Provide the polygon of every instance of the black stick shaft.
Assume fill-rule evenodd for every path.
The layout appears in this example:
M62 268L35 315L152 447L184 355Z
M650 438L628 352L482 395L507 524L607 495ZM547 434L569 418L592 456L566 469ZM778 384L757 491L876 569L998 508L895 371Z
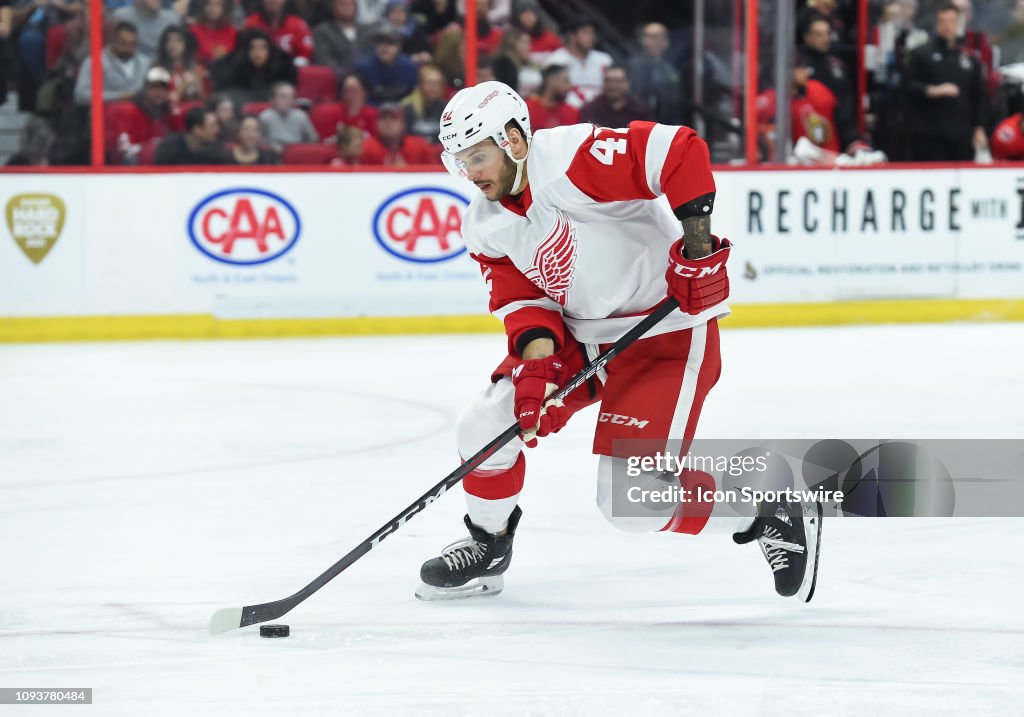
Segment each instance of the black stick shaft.
M416 501L338 561L310 583L291 596L274 602L244 607L240 627L275 619L285 614L312 595L405 524L408 520L431 504L519 434L519 423L514 423L454 471L421 496ZM668 299L568 381L566 385L550 396L548 400L563 399L596 374L618 355L645 334L659 322L678 308L678 303L673 299Z

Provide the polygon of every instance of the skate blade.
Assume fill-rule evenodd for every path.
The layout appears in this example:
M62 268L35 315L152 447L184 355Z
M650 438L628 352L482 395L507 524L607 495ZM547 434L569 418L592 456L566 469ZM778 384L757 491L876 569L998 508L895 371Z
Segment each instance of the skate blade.
M797 592L797 597L805 603L810 601L814 594L817 578L823 517L823 506L819 501L805 507L804 522L810 528L806 530L808 564L801 584Z
M436 587L421 583L415 593L417 599L425 601L433 601L456 600L482 596L491 596L499 594L503 589L503 576L497 575L474 579L462 586L447 588Z

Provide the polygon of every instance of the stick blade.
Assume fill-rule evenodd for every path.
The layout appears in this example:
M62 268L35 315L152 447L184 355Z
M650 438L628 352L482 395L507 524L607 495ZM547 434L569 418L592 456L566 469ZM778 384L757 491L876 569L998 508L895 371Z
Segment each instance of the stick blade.
M242 624L243 607L220 609L212 615L209 624L209 634L214 635L240 628Z

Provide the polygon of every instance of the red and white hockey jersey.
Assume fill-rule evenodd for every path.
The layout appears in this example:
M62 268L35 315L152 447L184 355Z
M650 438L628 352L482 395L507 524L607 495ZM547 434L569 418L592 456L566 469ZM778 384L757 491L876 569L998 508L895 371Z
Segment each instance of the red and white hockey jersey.
M512 355L518 338L530 329L547 328L562 347L565 343L563 320L574 338L585 344L612 343L667 297L665 277L670 245L681 236L681 226L672 209L714 191L706 145L691 129L638 121L623 129L598 128L588 123L537 131L533 136L527 161L529 185L516 201L509 197L493 203L481 195L473 199L464 216L462 231L471 256L479 263L490 292L490 311L504 322ZM724 302L694 317L679 311L660 322L648 335L652 336L695 326L730 313Z

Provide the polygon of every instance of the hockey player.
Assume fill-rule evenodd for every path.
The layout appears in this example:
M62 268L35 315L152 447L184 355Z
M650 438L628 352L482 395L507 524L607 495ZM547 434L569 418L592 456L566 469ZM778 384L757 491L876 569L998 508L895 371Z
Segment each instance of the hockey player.
M597 483L598 507L615 526L630 531L658 530L697 534L709 519L711 504L680 504L668 518L627 518L612 514L613 475L623 476L625 463L637 441L674 441L685 449L694 434L702 404L720 374L718 318L727 315L729 242L709 232L715 192L706 144L689 128L636 121L619 130L578 124L531 133L527 104L509 87L499 82L486 82L457 92L442 113L440 137L446 168L474 183L479 191L464 214L462 232L471 256L478 262L490 292L490 311L504 322L509 354L493 373L490 384L459 418L456 431L459 454L468 458L506 428L512 416L519 422L522 437L502 447L463 480L469 508L464 520L471 536L445 548L440 556L423 563L418 598L432 600L500 592L522 510L517 505L525 474L523 447L561 429L576 410L601 401L593 451L600 456ZM776 506L735 534L737 543L758 540L773 571L778 592L809 599L816 565L820 508L806 519L799 506ZM563 401L545 404L546 396L670 296L681 305L593 380L579 387ZM714 489L714 479L704 472L646 474L641 480L675 487Z

